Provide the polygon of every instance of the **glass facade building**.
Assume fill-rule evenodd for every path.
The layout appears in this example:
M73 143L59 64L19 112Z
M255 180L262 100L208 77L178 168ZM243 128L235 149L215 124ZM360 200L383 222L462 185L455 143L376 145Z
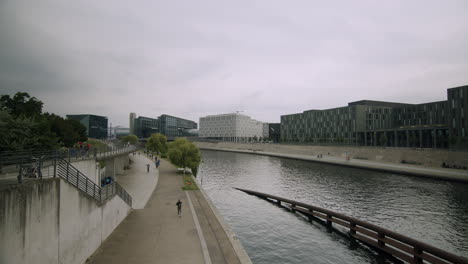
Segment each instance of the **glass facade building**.
M281 141L342 144L370 146L413 147L430 148L446 148L450 146L464 146L467 142L467 124L464 119L467 114L467 98L468 86L462 86L448 89L447 94L448 100L421 104L409 104L365 100L348 103L348 106L323 110L311 110L301 113L281 116Z
M169 140L173 140L174 138L179 137L186 136L189 130L197 129L197 123L193 121L172 116L166 115L162 115L158 118L152 118L140 116L141 117L136 117L136 114L132 113L130 115L130 127L133 128L133 132L137 137L142 138L148 138L152 134L156 133L160 133L166 136Z
M78 121L86 127L87 135L90 138L104 139L108 137L108 118L103 116L91 115L87 114L83 114L81 115L66 115L66 118L69 119L77 120Z

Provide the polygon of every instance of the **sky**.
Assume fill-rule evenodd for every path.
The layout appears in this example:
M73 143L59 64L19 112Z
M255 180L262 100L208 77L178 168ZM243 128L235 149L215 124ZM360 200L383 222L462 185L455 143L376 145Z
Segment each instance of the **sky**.
M28 93L44 102L44 111L60 114L94 114L107 116L112 124L128 127L129 113L134 112L139 116L156 117L166 114L188 119L198 122L200 117L239 111L261 122L280 122L280 116L312 109L325 109L345 106L349 102L366 99L410 103L421 103L446 100L446 88L468 85L468 0L319 1L237 0L158 1L88 0L73 1L53 0L0 0L0 94Z

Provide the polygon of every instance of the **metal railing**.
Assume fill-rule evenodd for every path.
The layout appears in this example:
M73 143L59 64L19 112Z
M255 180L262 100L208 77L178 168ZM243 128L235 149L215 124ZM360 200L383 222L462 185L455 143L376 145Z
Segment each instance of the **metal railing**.
M113 148L103 152L97 153L93 156L83 155L73 155L73 151L26 151L4 152L0 152L0 165L10 164L10 174L17 175L17 182L20 184L25 180L49 178L60 177L67 181L77 188L93 198L100 203L104 202L115 195L117 195L131 207L132 203L132 198L118 183L114 182L101 187L91 180L72 165L70 162L79 159L99 159L133 152L137 148L133 146L127 146L119 148Z
M102 188L96 184L83 174L67 161L63 159L56 159L56 163L54 165L54 177L57 176L63 178L77 188L93 198L100 203L101 203L111 198L116 194L123 200L131 207L132 205L132 198L116 181L103 187Z
M442 264L451 263L464 264L468 263L468 259L451 253L414 239L361 220L336 212L315 206L264 193L244 189L236 188L235 189L272 201L273 199L280 207L282 203L286 203L293 212L299 212L312 220L313 218L322 220L324 224L330 226L334 223L349 229L350 236L372 247L387 253L398 259L408 263L429 263Z
M102 159L113 156L132 152L137 150L137 146L127 146L123 146L109 147L105 150L99 151L95 148L90 150L78 149L52 150L39 150L17 151L6 151L0 152L0 173L7 171L16 170L22 164L30 164L39 159L44 162L58 158L66 159L69 162L78 160L95 159Z

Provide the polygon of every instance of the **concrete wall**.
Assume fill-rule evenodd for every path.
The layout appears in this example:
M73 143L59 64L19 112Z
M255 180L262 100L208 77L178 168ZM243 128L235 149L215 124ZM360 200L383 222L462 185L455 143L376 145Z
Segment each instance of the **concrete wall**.
M60 221L60 238L59 242L60 246L59 251L60 263L77 263L81 264L98 248L101 243L102 213L102 209L97 204L95 200L79 191L72 185L62 180L60 184Z
M124 174L124 168L125 166L129 166L129 156L127 155L121 155L123 156L118 156L114 158L105 160L106 168L105 177L109 177L109 176L117 179L118 181L118 176Z
M58 217L59 207L59 197L60 181L52 179L35 182L32 184L24 184L15 188L0 191L0 263L58 263L59 231L59 221Z
M318 146L296 145L274 144L239 144L227 142L212 143L206 142L194 142L198 147L219 148L262 151L287 154L310 155L315 155L319 154L328 155L328 153L333 156L345 157L346 152L352 158L358 158L377 161L381 161L395 163L400 163L402 160L419 163L426 166L440 167L443 161L451 164L455 164L468 167L468 152L458 152L445 150L427 149L395 148L369 147L341 146Z
M89 159L91 160L83 160L73 161L71 164L79 171L85 175L94 182L99 185L98 183L99 181L99 174L97 173L99 165L94 159Z
M84 263L87 259L113 231L118 225L131 211L130 207L116 195L101 206L94 200L65 181L60 179L47 179L17 186L0 191L0 263Z

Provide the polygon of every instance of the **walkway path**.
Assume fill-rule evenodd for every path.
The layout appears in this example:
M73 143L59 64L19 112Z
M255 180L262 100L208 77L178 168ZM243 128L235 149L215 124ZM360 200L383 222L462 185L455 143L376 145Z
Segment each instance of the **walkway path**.
M158 182L159 176L159 170L155 168L154 161L141 154L139 156L137 151L134 155L130 154L129 156L132 161L132 164L130 164L130 170L127 170L124 175L118 175L117 180L122 187L132 196L132 209L143 209L153 193L155 189ZM150 164L150 170L151 171L147 172L146 164Z
M219 222L215 214L200 191L185 191L181 189L183 182L182 174L178 174L175 167L163 160L159 169L159 177L156 189L143 209L133 211L120 225L102 245L90 259L88 263L98 264L103 263L171 263L180 264L189 263L194 264L221 263L241 263L231 241L232 237L228 236L223 228L223 224ZM182 202L182 217L177 216L176 203L179 198ZM242 263L251 263L247 256L247 260ZM139 173L144 175L148 175L145 171ZM135 175L136 178L142 175Z

